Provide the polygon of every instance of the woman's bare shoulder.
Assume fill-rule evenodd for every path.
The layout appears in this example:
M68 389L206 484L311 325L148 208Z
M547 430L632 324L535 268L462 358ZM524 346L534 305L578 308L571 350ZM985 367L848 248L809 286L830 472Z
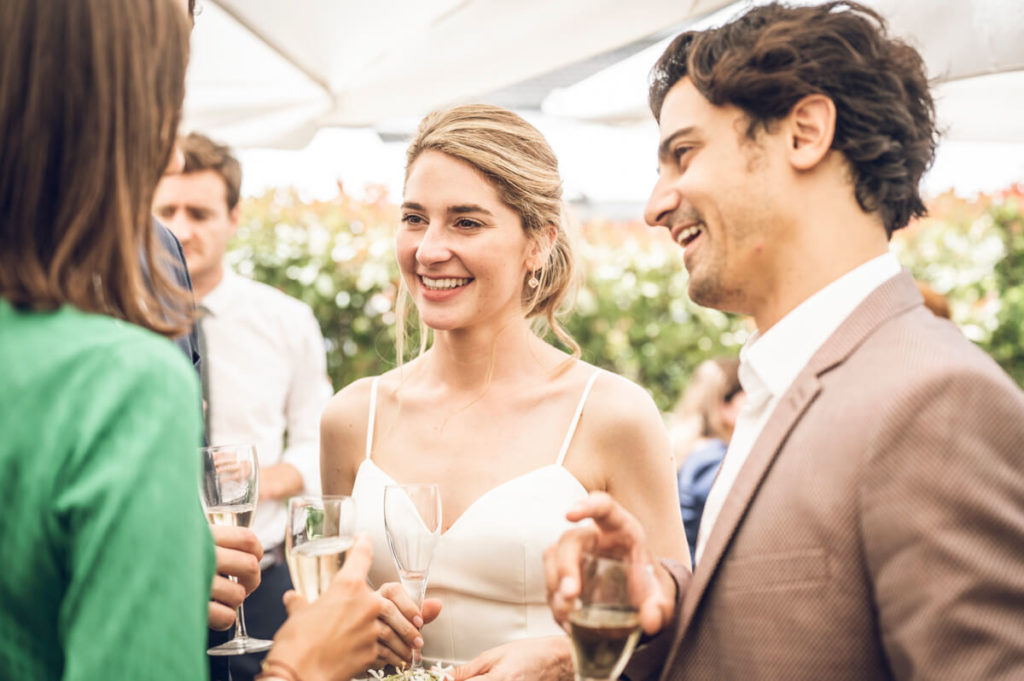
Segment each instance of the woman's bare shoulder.
M652 428L662 431L666 430L662 416L649 392L638 384L618 374L603 369L597 376L587 402L586 409L595 418L591 419L606 435L619 432L626 436Z

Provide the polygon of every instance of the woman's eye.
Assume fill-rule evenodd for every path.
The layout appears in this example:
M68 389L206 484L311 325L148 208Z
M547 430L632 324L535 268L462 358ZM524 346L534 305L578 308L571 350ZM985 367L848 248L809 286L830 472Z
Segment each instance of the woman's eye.
M471 229L476 228L481 226L481 223L474 220L464 218L459 220L455 223L457 227L464 229Z
M421 216L413 214L406 214L401 217L401 222L411 225L418 225L426 223Z

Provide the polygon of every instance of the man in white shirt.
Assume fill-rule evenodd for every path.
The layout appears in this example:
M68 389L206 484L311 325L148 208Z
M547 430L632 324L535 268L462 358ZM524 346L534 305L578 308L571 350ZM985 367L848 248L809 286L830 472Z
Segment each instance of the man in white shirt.
M691 298L702 305L753 316L758 330L741 351L740 380L748 397L699 526L695 571L664 561L656 566L641 608L642 626L650 636L626 669L628 679L703 680L874 681L892 679L1024 679L1024 461L1024 395L1000 369L950 323L927 312L915 283L887 250L890 234L925 212L917 186L935 151L934 111L922 60L914 49L888 35L878 14L849 2L803 7L761 6L723 27L679 35L653 69L650 102L660 127L659 178L644 213L649 225L665 227L684 250ZM570 520L594 519L567 533L545 558L552 613L563 623L579 588L579 554L586 549L617 550L650 560L642 527L611 498L598 492L570 511Z
M332 393L326 371L325 348L320 328L309 306L273 288L236 275L223 264L225 250L238 225L241 166L226 148L194 132L179 142L186 161L183 172L162 178L154 198L154 213L182 243L200 312L209 394L209 444L254 443L260 460L260 494L252 527L264 548L261 585L246 602L246 623L249 635L269 640L287 616L280 598L291 585L282 549L286 520L285 499L299 493L319 493L318 431L320 413ZM231 679L250 678L259 671L259 655L247 655L231 661Z

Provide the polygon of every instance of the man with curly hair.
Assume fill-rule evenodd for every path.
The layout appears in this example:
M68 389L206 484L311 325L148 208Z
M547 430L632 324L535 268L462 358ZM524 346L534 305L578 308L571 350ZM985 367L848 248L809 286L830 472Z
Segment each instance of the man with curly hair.
M1024 476L1021 471L1024 436L1024 395L1001 370L950 323L929 313L912 279L887 249L891 234L925 211L917 186L933 157L936 138L934 109L921 57L913 48L889 35L878 13L849 1L815 6L764 5L721 27L677 36L653 69L649 101L660 128L659 177L644 214L650 225L665 227L685 252L690 296L700 304L753 317L758 330L741 351L740 379L748 398L706 505L698 535L695 569L662 561L640 610L646 638L625 673L629 679L697 680L874 681L892 679L1024 679ZM570 520L595 519L569 532L546 555L549 596L555 617L564 622L579 587L579 552L595 548L649 556L642 526L607 495L594 494L569 513Z

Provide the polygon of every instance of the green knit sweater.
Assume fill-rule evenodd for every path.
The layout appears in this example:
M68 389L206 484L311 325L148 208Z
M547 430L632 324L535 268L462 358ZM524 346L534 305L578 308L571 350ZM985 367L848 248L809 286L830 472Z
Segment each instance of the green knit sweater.
M209 675L205 655L207 605L214 564L212 541L198 501L200 422L197 380L190 366L170 342L134 325L67 307L51 313L22 313L0 300L0 680L198 680Z

